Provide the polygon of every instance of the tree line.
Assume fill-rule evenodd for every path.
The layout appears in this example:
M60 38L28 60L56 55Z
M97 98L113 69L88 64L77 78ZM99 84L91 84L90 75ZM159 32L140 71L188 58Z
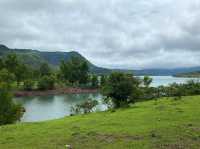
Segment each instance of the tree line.
M12 92L14 91L23 90L27 91L36 90L51 90L57 88L67 87L71 87L98 88L100 84L96 75L89 73L89 67L87 62L77 57L73 57L68 61L61 61L59 69L52 69L47 63L43 63L37 68L33 68L25 64L20 60L16 54L10 54L5 57L0 58L0 125L7 124L20 120L24 110L22 106L14 103L12 99L13 97Z
M12 123L20 120L24 110L21 105L17 105L13 103L12 96L12 90L49 90L57 88L66 87L99 88L101 92L105 98L105 103L111 108L117 108L126 107L137 102L148 100L158 99L162 97L172 97L175 99L181 99L182 96L195 95L200 95L200 82L196 81L190 81L186 83L180 84L175 83L168 86L164 86L154 87L151 86L152 78L146 76L142 79L138 77L133 76L133 74L129 74L118 72L114 72L109 75L104 75L98 76L94 74L90 74L89 69L88 62L76 57L72 57L69 61L61 61L60 66L57 70L53 69L46 63L41 64L38 68L32 68L20 61L16 54L10 54L4 58L0 58L0 125ZM99 103L95 101L90 99L84 103L80 104L73 108L73 110L79 113L87 113L91 112L94 107Z

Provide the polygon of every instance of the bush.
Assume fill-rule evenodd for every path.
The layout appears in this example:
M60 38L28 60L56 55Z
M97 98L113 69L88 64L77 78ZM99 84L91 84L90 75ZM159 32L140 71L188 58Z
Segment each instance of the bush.
M45 76L41 77L41 78L38 83L38 89L41 90L49 90L54 89L55 85L55 77L53 76Z
M88 99L88 100L80 104L78 104L71 108L71 112L75 114L82 114L83 113L84 114L92 112L95 106L96 107L98 105L98 101L90 99Z
M91 80L91 87L94 88L98 88L99 85L98 76L94 75L92 75Z
M29 90L33 90L34 86L34 81L30 80L25 80L24 83L24 90L31 91Z
M21 105L18 105L13 102L11 93L9 92L6 84L1 84L0 89L0 104L1 102L0 107L0 125L10 124L20 120L21 116L22 118L23 113L23 109Z

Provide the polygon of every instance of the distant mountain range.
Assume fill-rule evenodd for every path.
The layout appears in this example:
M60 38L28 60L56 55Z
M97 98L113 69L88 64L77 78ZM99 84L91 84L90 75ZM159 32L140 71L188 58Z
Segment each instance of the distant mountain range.
M78 57L88 62L88 64L90 68L90 72L93 73L102 74L106 74L110 73L114 71L118 71L123 72L133 73L136 75L146 75L159 76L174 75L182 73L195 72L200 71L200 67L181 68L169 69L151 69L135 70L115 69L110 69L99 67L93 64L79 53L74 51L68 52L48 52L36 50L28 49L11 49L4 45L0 45L0 57L3 57L10 53L16 53L20 58L23 62L33 67L37 67L36 68L45 62L49 64L52 68L58 68L59 65L61 60L63 60L67 61L71 59L71 57Z

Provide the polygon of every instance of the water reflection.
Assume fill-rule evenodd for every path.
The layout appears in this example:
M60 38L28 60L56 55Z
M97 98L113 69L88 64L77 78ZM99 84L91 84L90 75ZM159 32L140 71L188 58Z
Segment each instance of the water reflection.
M61 95L49 96L31 97L27 97L17 98L13 99L18 103L21 103L26 110L25 114L24 115L21 120L21 121L26 122L40 121L54 119L63 117L71 114L71 106L73 106L79 103L81 103L90 98L98 100L100 103L100 105L98 105L97 110L105 110L106 108L106 106L101 102L102 97L100 94L96 93L97 94L73 94Z

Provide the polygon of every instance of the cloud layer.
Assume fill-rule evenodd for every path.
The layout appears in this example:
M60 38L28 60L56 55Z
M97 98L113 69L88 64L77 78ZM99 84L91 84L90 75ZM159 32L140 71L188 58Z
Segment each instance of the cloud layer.
M13 48L29 48L54 51L67 51L74 50L79 52L85 56L96 65L112 68L127 68L131 69L154 68L164 68L185 67L196 66L200 65L200 0L121 0L33 0L0 0L0 43L5 44Z

